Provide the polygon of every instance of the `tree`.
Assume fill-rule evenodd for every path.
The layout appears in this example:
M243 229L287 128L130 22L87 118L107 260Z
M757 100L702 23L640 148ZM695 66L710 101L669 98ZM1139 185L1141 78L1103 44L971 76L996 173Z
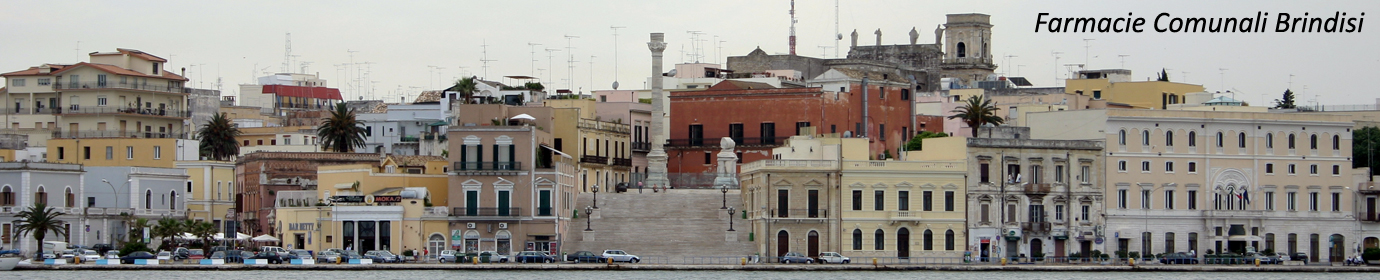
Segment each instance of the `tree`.
M467 77L456 81L452 89L455 91L459 92L462 97L463 97L462 104L469 104L476 90L476 83L474 77Z
M130 220L128 232L128 243L134 243L147 244L143 241L144 237L143 228L150 228L149 222L147 218L135 218ZM127 217L133 217L132 215Z
M58 236L68 236L69 233L64 226L65 222L58 220L63 214L54 208L49 208L43 203L37 203L16 215L15 228L17 236L22 236L28 233L32 233L37 242L38 248L42 248L46 237L47 233L51 232ZM42 259L42 252L39 250L35 259Z
M239 142L235 139L242 134L237 126L230 121L226 114L222 113L216 115L204 125L196 132L197 137L200 141L199 148L201 156L209 159L222 161L230 159L239 153Z
M923 140L929 138L948 137L947 133L939 132L922 131L915 136L909 141L905 144L905 150L910 151L919 151L923 149L923 145L922 144Z
M951 112L958 113L947 118L950 119L962 119L970 128L973 136L977 135L978 128L983 125L988 124L1000 125L1005 121L1000 117L996 116L996 109L991 100L987 100L980 96L972 96L962 106L955 109Z
M344 103L339 103L334 111L332 111L331 116L320 125L317 130L318 137L322 140L322 146L329 150L337 152L353 152L356 147L361 148L365 146L365 130L361 127L361 123L357 120L353 110L348 109Z
M1275 109L1292 109L1296 108L1295 103L1295 95L1291 90L1287 89L1283 94L1282 99L1275 99Z
M162 218L155 224L151 230L151 235L162 240L160 247L166 248L170 246L170 239L179 236L183 231L184 224L180 221L169 218Z
M1371 167L1371 175L1377 174L1373 164L1373 160L1380 160L1376 158L1376 152L1380 147L1380 128L1371 126L1353 130L1353 150L1353 168L1360 167Z
M212 247L210 241L211 239L217 231L215 225L210 222L189 220L191 222L191 226L187 230L188 232L202 240L204 249L209 252Z
M1162 67L1162 71L1157 79L1157 81L1161 81L1168 82L1170 81L1168 77L1166 69L1163 69Z
M544 89L544 85L543 85L539 82L528 82L524 84L524 87L530 90L539 91L543 91Z

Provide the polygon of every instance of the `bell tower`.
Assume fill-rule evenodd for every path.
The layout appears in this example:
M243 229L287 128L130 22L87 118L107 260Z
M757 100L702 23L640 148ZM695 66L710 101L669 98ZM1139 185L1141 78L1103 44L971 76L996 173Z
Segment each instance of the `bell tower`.
M944 38L944 61L942 67L944 71L944 77L961 78L965 84L984 79L988 75L992 74L996 67L992 58L992 45L990 15L982 14L949 14L942 30Z

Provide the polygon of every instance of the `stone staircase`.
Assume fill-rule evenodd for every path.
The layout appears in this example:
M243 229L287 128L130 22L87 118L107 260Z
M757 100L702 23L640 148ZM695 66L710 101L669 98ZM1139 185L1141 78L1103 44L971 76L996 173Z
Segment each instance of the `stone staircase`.
M672 190L668 192L653 192L645 189L641 195L634 189L622 194L600 193L598 197L598 209L592 217L592 232L583 231L586 222L583 209L593 201L593 195L588 193L579 195L577 205L581 212L581 218L572 221L568 239L562 250L568 253L579 251L590 251L598 254L607 249L620 249L641 257L645 261L692 256L747 256L755 252L752 242L748 242L748 226L739 214L734 219L735 232L728 232L728 212L720 208L723 204L723 194L716 190ZM743 209L738 191L733 190L728 193L727 204L736 209Z

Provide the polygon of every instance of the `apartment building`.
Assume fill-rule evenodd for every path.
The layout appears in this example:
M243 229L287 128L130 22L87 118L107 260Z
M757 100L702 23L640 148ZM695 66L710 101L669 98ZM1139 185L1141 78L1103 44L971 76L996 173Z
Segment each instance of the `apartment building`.
M543 251L559 254L563 239L570 228L571 214L574 210L575 197L580 191L576 186L577 165L574 158L553 148L550 144L555 140L551 133L538 126L525 125L521 126L453 126L448 132L450 165L448 185L453 189L447 193L450 209L448 213L451 246L461 252L494 251L505 255L524 250Z

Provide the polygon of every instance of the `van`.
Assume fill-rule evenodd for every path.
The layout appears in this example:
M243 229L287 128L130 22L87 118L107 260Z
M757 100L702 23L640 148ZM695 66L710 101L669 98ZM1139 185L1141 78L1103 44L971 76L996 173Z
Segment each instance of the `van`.
M261 246L259 251L264 252L271 252L275 253L279 255L286 255L290 252L285 249L281 247L271 246L263 246L262 248Z
M53 241L44 241L42 252L44 254L44 258L55 258L59 257L62 252L69 249L67 242Z

